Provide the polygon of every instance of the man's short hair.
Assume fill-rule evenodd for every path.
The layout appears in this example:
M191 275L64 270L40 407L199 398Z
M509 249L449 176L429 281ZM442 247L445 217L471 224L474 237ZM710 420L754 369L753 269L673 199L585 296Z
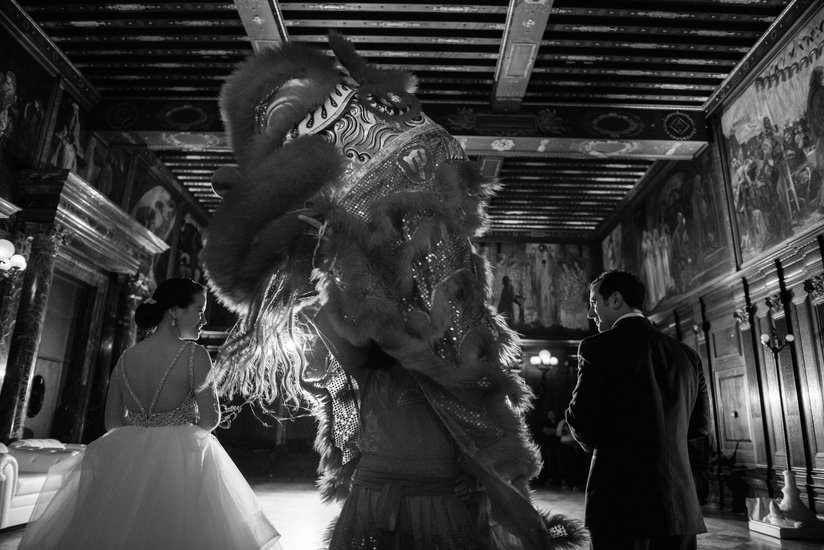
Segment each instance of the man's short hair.
M600 283L598 290L599 294L606 300L615 292L619 292L622 296L625 303L635 309L643 309L646 293L645 285L638 276L630 272L615 270L609 270L604 272L591 282L589 286L590 290L597 284Z

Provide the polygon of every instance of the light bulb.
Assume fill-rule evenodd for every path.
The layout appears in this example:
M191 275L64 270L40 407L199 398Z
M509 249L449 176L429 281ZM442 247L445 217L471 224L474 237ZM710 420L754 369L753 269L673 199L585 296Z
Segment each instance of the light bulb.
M539 365L541 362L540 358L537 356L531 356L529 359L530 364L533 365Z
M0 239L0 260L8 260L14 253L15 249L13 243L5 239Z
M793 342L794 340L794 336L791 334L787 334L785 337L785 341L788 342Z
M8 260L8 264L9 262L11 268L19 270L26 270L27 264L25 257L19 254L14 254Z
M769 344L770 340L770 336L766 334L762 334L760 338L762 344L767 345Z
M540 351L539 350L538 356L541 362L542 363L546 365L549 364L550 359L552 356L550 351L545 349L544 349Z
M550 365L555 366L559 363L559 359L555 356L551 356L553 357L550 357L549 362Z

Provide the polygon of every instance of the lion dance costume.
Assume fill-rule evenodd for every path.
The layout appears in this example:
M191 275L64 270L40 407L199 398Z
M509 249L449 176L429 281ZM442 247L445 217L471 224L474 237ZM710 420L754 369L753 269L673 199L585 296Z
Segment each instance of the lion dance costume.
M253 56L236 70L223 87L221 105L238 167L217 170L212 185L223 200L213 219L205 252L209 283L223 302L241 317L221 350L216 370L222 394L271 403L277 396L309 395L318 424L316 448L321 454L319 487L325 499L347 499L330 535L330 548L460 548L553 549L577 547L587 538L579 522L532 507L528 484L541 465L521 417L532 396L523 381L508 369L518 358L517 338L487 304L488 266L474 251L469 238L483 233L486 202L495 189L476 172L457 141L420 111L414 77L402 71L380 70L366 63L344 37L332 32L328 38L336 59L303 45L291 44ZM311 321L323 310L327 328ZM354 362L343 346L356 350Z

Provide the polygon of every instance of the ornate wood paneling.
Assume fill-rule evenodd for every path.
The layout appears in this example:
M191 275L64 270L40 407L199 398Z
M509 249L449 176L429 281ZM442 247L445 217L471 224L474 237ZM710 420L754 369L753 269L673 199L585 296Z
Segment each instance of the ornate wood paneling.
M740 450L751 450L753 445L749 411L749 404L747 394L748 385L744 367L732 367L715 372L719 407L721 435L725 448L731 448Z

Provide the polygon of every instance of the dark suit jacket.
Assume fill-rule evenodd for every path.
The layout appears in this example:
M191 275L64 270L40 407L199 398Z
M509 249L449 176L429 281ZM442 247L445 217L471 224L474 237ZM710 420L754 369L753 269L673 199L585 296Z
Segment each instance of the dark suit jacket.
M690 535L706 531L689 463L687 439L703 437L708 433L710 418L708 396L700 359L692 349L655 329L647 318L630 317L620 320L611 330L585 339L580 343L578 381L565 416L574 437L587 451L593 452L586 492L585 523L589 529L641 536Z

